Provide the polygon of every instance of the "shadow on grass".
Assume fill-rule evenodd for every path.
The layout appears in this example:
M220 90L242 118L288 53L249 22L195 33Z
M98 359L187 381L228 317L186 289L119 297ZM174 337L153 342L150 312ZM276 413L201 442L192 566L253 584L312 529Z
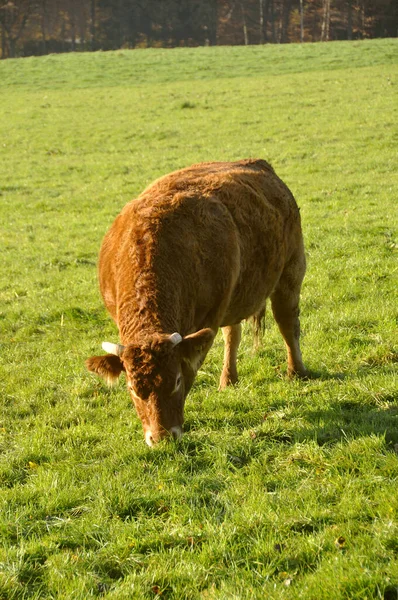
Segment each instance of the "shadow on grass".
M328 381L334 380L341 381L354 380L369 374L375 374L379 372L378 365L368 364L364 364L355 371L353 372L329 372L325 370L315 370L307 369L307 377L301 378L301 381L306 381L308 382L313 380ZM392 375L396 373L396 366L393 362L383 364L383 373Z
M398 581L396 584L390 585L387 586L384 591L383 598L385 600L398 600Z
M395 446L398 442L398 407L376 408L368 406L362 406L358 403L342 402L335 402L327 409L317 409L306 411L303 415L307 422L312 423L313 426L298 430L294 435L294 440L300 442L313 438L321 446L327 444L331 445L340 441L353 439L371 435L384 436L386 443L395 452Z
M345 380L347 377L347 373L342 372L338 372L332 373L326 371L326 370L322 371L307 369L307 376L302 378L301 377L301 381L322 380L322 381L333 380Z
M362 365L354 372L341 372L311 371L309 378L294 382L294 397L300 399L303 391L303 402L295 409L293 400L289 399L289 392L285 390L282 397L276 397L273 393L270 409L260 419L258 410L248 411L242 416L242 411L229 411L225 409L223 413L197 414L185 424L185 433L190 433L207 430L213 435L219 431L221 436L226 433L226 423L232 434L236 430L236 436L249 435L254 441L252 446L245 445L244 456L235 461L238 466L245 466L269 445L276 444L292 445L314 440L320 446L328 445L332 446L343 441L349 441L373 435L384 439L388 450L398 453L398 397L394 390L378 386L380 389L372 389L372 376L379 374L380 370L367 365ZM392 374L395 368L393 364L385 364L383 368L383 375ZM328 387L318 382L337 381L345 381L344 385ZM191 454L195 455L195 442L191 443ZM318 391L322 397L321 403L317 402ZM231 443L235 453L237 444ZM311 397L315 401L311 405Z
M398 395L392 390L371 391L371 385L367 383L367 390L362 397L354 394L350 398L351 389L347 389L347 394L340 400L331 400L327 408L319 408L315 406L301 412L301 417L312 426L293 430L294 441L303 441L307 439L315 439L319 445L332 444L345 439L352 439L372 435L384 436L387 444L397 451L395 446L398 442L398 407L395 403L398 399ZM335 380L343 380L347 382L366 382L366 378L375 374L374 365L362 365L354 372L339 373L313 372L311 379L320 381ZM395 366L391 363L383 365L383 374L395 373ZM310 380L307 380L307 385L311 386Z

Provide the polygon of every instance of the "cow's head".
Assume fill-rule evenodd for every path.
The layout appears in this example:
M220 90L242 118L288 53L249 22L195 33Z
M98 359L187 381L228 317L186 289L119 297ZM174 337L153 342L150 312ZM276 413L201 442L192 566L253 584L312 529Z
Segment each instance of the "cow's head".
M104 343L103 347L109 354L89 358L86 362L87 369L102 376L110 385L117 380L122 371L125 371L129 391L143 426L146 443L150 446L171 434L176 439L182 436L183 414L185 399L191 387L197 372L214 340L215 333L211 329L207 328L182 338L177 332L171 335L163 334L155 334L136 343L125 345Z

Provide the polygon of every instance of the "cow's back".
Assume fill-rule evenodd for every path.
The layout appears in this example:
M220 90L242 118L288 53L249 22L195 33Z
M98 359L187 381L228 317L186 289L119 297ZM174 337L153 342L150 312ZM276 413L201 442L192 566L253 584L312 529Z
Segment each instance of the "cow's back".
M256 312L263 304L276 284L290 255L301 242L301 233L299 212L292 194L265 161L248 160L231 163L203 163L167 175L157 180L136 199L127 204L104 239L100 259L100 286L106 304L115 321L123 298L126 303L129 293L135 295L135 303L147 301L144 295L158 293L157 306L167 312L173 307L183 321L179 324L181 332L205 326L218 326L238 322ZM170 315L171 322L177 317Z
M240 250L240 275L232 296L229 308L222 324L230 324L246 318L261 309L264 304L264 299L270 296L279 279L283 270L293 254L298 252L304 256L299 209L291 192L275 173L270 165L263 160L256 161L243 161L232 167L221 179L221 184L217 192L217 197L229 211L239 232Z

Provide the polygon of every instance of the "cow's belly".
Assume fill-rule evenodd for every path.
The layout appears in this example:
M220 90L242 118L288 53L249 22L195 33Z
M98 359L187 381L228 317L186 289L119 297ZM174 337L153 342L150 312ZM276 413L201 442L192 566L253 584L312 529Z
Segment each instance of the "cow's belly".
M270 296L275 286L272 286L257 292L257 294L247 295L242 293L231 302L227 309L220 325L220 327L237 324L255 314L259 312L264 307L266 299Z
M253 270L249 268L244 271L236 284L227 307L223 316L220 326L226 326L236 324L248 318L263 309L267 298L271 295L277 284L282 273L284 265L283 257L281 255L267 264L264 262L262 267L257 264L257 268Z

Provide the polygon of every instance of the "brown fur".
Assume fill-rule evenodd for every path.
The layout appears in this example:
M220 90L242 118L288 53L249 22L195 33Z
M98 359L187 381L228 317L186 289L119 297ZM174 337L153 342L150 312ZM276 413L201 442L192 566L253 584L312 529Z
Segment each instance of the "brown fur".
M100 289L106 306L119 329L121 343L126 347L120 358L120 370L125 369L136 407L146 430L154 441L164 436L174 425L182 426L185 397L219 327L223 327L226 346L220 388L237 380L236 355L240 337L240 321L253 316L259 329L266 298L270 297L273 311L287 346L289 374L305 375L299 345L298 305L300 289L305 270L305 260L299 211L293 196L268 163L262 160L245 160L233 163L203 163L175 172L158 179L137 198L126 205L105 237L101 249L99 264ZM99 357L89 359L88 368L103 376L104 366ZM173 332L181 333L184 341L174 347L168 339ZM183 376L183 391L173 395L173 387L181 372Z

